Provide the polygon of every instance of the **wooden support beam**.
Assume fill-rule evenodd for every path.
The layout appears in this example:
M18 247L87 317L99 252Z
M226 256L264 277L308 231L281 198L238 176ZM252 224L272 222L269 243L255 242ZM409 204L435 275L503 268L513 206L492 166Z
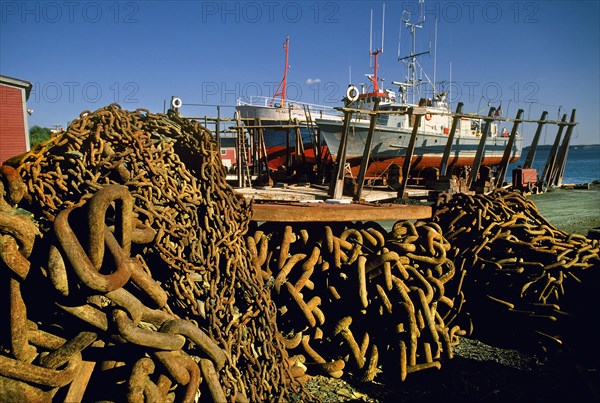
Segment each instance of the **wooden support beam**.
M552 183L557 186L562 186L562 179L567 159L572 132L574 127L576 111L577 110L573 109L571 114L570 121L571 125L568 126L564 139L559 152L556 164L555 164L553 177L551 179Z
M414 115L413 129L405 155L403 166L402 175L403 175L402 182L397 194L398 199L404 199L404 195L408 182L409 176L416 140L417 134L420 124L422 116L427 112L426 108L420 107L411 108L413 117Z
M242 170L242 156L241 154L242 150L240 146L241 142L241 138L243 137L244 129L242 125L241 126L240 113L236 111L237 126L238 126L237 130L236 143L236 162L237 184L238 187L243 187Z
M524 169L530 169L533 163L537 149L537 147L541 133L543 127L546 122L546 118L548 114L547 110L543 112L540 119L538 122L538 126L530 147L527 154L525 162L523 166Z
M252 208L252 216L251 220L261 222L341 222L364 221L396 220L414 220L432 218L432 206L424 205L406 205L394 203L382 204L373 204L351 203L344 204L322 203L253 203Z
M261 125L253 124L251 125L245 125L241 126L242 128L247 129L264 129L268 128L281 129L295 129L299 127L299 125L295 124L291 124L271 125L267 125L259 124ZM238 129L238 126L232 126L229 128L234 129ZM261 122L265 122L264 118Z
M542 175L540 180L542 189L544 193L550 184L550 181L554 167L556 157L564 128L566 125L566 121L567 115L563 114L561 122L558 126L558 131L554 142L545 165Z
M289 127L286 131L286 150L285 148L286 161L285 166L286 164L286 170L289 170L293 163L292 158L290 151L291 145L292 144L291 139L291 131L290 129L296 125L292 125L291 116L291 111L289 111L288 123Z
M303 140L299 120L295 117L294 122L296 126L295 131L296 144L295 157L297 163L301 159L302 163L306 163L306 157Z
M496 187L500 187L504 184L504 180L510 160L511 155L513 152L513 148L517 133L517 130L523 113L523 109L519 109L517 113L516 118L514 121L510 136L507 142L502 159L500 165L500 169L496 179Z
M440 164L440 177L444 177L447 175L447 171L449 158L454 140L455 133L458 125L458 123L461 118L463 103L459 102L456 109L456 113L454 114L451 128L444 151L441 163Z
M370 118L370 124L368 134L366 139L358 177L358 186L356 194L354 196L354 201L359 201L363 190L365 177L367 168L369 164L374 132L376 123L378 116L377 114L372 114ZM380 99L376 97L373 111L377 112L379 109Z
M334 175L332 178L328 194L331 199L339 199L342 197L344 180L346 157L346 152L349 128L353 113L351 110L344 113L343 125L341 137L335 165Z
M472 189L476 181L483 158L485 151L485 145L488 137L491 130L491 124L493 120L493 114L496 108L491 107L489 111L488 116L485 120L485 124L483 132L481 136L480 140L474 161L468 179L467 184L467 188Z
M220 115L220 106L217 106L217 118L215 122L215 138L218 146L219 154L221 150L221 140L220 136L221 132L220 127L221 118Z
M261 119L256 117L257 126L260 126L257 130L258 134L258 142L257 146L258 150L257 154L260 156L262 153L262 157L259 157L259 170L258 174L260 175L263 171L263 165L264 167L264 174L269 175L268 157L267 152L266 146L264 138L264 131L262 125Z

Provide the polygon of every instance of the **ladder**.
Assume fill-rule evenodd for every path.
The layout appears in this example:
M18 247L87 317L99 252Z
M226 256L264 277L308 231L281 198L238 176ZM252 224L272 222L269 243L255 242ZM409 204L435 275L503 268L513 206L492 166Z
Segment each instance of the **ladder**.
M246 136L247 130L243 128L241 118L239 112L236 112L237 132L237 145L236 149L238 150L237 163L238 187L251 187L251 177L248 164L248 154L246 140Z
M312 144L315 158L318 167L319 169L321 164L320 145L320 140L317 135L314 129L315 126L310 109L309 105L303 105L303 107L306 119L306 123L309 134L310 140Z

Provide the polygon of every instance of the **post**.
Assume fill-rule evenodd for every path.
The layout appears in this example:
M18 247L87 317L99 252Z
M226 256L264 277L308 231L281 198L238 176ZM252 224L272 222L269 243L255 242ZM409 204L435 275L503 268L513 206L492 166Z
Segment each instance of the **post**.
M236 162L237 184L238 188L243 188L242 181L242 169L241 164L242 160L241 151L242 153L241 142L241 138L243 135L243 129L241 125L241 120L239 112L236 112L237 133L236 140Z
M566 114L563 114L561 121L558 125L558 131L554 142L545 165L541 179L541 186L543 191L545 191L550 183L550 179L551 179L555 161L563 131L564 127L566 124Z
M397 199L404 199L404 194L407 186L411 164L415 146L417 134L420 124L422 116L426 113L426 108L417 107L413 107L411 111L411 115L414 115L413 131L412 132L408 147L407 148L404 160L403 167L402 176L403 174L402 183L397 194Z
M556 186L562 186L562 179L565 167L568 154L570 141L575 124L575 120L576 110L573 108L570 120L558 157L557 162L554 167L552 180Z
M286 131L286 175L289 171L289 170L293 164L292 156L290 151L291 145L291 130L290 128L292 124L291 114L291 110L288 110L288 119Z
M359 201L363 189L366 172L369 162L376 122L378 117L377 111L379 110L380 99L376 98L373 110L374 114L371 115L370 120L370 124L367 138L365 142L365 145L360 167L358 178L358 186L356 194L353 199L355 201Z
M352 117L352 111L344 111L344 118L339 148L333 177L332 178L328 195L333 199L341 199L343 192L343 186L345 170L346 152L350 122Z
M218 105L216 106L217 110L217 119L215 125L215 135L218 145L219 153L220 151L221 146L220 131L220 106Z
M491 123L493 120L493 114L496 108L491 107L489 111L488 116L485 120L485 125L478 147L471 171L468 180L467 184L467 188L472 189L475 182L474 178L476 178L478 174L481 164L485 150L485 145L489 134L491 129Z
M496 179L496 188L500 187L503 185L512 152L517 132L518 127L521 121L522 115L524 111L523 109L519 109L515 118L511 132L507 143L504 152L501 162L500 166L500 170L497 178Z
M249 131L249 141L250 149L249 153L251 157L252 165L252 173L258 175L260 170L260 159L259 161L260 156L258 152L258 130L255 128ZM256 126L256 122L257 118L255 118L253 125Z
M548 113L547 111L543 111L535 134L530 147L527 154L525 162L523 166L524 169L528 169L531 168L534 160L539 140L543 126L546 122L545 121L547 117Z
M304 105L303 108L305 116L306 125L309 136L310 141L312 145L315 162L319 171L321 163L320 149L320 145L318 141L317 135L314 128L314 124L310 110L310 108L308 105Z
M295 158L297 162L301 159L302 163L306 163L306 157L305 152L302 135L299 121L296 117L294 120L294 124L296 125L295 129L296 141L296 156Z
M446 177L449 158L456 130L458 125L458 121L460 120L462 112L463 103L459 102L454 116L451 128L440 165L440 177Z
M258 148L257 153L258 155L262 154L264 158L259 158L259 170L258 174L261 175L262 171L261 165L264 164L264 171L268 176L269 174L268 159L265 141L264 140L264 130L262 126L261 118L255 118L256 126L258 126L257 132L258 136L257 143L258 141L257 148Z

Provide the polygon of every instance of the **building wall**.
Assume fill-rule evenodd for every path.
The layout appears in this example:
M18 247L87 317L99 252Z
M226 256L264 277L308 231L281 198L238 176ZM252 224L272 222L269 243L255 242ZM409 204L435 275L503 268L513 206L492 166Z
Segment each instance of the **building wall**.
M27 128L26 96L24 88L18 88L3 84L0 84L0 164L12 157L28 151L30 146Z
M235 148L223 148L222 146L221 151L221 157L223 164L228 168L230 168L237 163L235 152Z

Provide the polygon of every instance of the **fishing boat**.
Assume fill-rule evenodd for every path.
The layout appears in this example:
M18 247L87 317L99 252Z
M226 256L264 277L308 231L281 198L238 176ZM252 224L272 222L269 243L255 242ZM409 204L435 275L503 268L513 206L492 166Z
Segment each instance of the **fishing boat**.
M415 28L421 28L424 22L423 15L417 23L410 23L410 15L403 15L403 22L410 31L412 47L409 55L400 59L407 65L408 73L404 82L391 82L399 87L398 93L381 87L378 75L378 57L383 51L383 33L380 49L370 50L370 55L373 59L373 73L368 75L370 86L360 90L351 84L346 91L345 108L354 112L348 126L345 149L346 172L354 177L358 176L363 157L367 151L370 156L365 178L370 179L380 179L384 181L401 173L409 147L415 119L414 111L419 110L424 113L417 131L412 155L410 176L418 177L424 170L440 168L453 122L453 114L450 108L447 93L438 91L426 74L419 74L427 80L417 79L417 73L421 67L416 58L430 52L415 52ZM456 126L447 163L448 172L455 171L471 166L477 157L477 153L483 135L485 142L480 166L494 166L500 164L510 138L506 129L501 130L496 122L501 116L501 107L490 111L492 119L486 119L479 116L461 114ZM344 121L318 117L316 123L334 161L338 158L344 125ZM376 118L370 151L365 149L370 126L368 112L372 112L377 102L380 113ZM520 158L522 146L522 136L517 133L510 152L509 161L514 162ZM432 87L429 93L434 93L431 97L420 97L424 81Z
M284 74L279 86L272 97L250 97L249 103L238 99L236 107L236 111L246 126L251 127L263 127L260 149L265 150L268 168L274 171L290 167L297 162L311 165L318 164L328 159L327 148L319 135L314 119L318 118L341 121L341 114L331 107L286 99L289 50L289 35L284 42L285 57Z

